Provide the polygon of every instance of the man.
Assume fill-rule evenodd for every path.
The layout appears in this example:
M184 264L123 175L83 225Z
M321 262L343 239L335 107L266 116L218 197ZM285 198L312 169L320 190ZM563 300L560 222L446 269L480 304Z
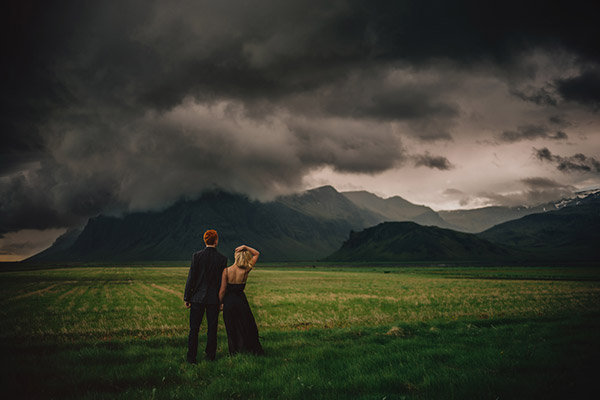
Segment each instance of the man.
M205 350L206 360L215 360L217 342L218 308L219 304L218 293L221 283L222 270L227 267L227 258L216 250L218 242L218 233L214 230L207 230L204 234L205 248L193 255L184 293L184 300L186 308L190 308L190 329L188 339L188 345L187 362L196 364L199 330L205 311L207 318L207 341Z

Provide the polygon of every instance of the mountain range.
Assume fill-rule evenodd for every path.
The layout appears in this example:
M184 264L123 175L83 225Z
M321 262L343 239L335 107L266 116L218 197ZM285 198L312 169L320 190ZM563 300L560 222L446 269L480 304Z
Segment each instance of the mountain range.
M536 252L544 249L535 238L544 238L549 225L565 223L560 217L586 219L585 215L598 209L595 200L568 199L557 205L551 204L530 208L489 207L484 209L437 213L429 207L413 204L397 196L384 199L366 191L340 192L329 185L301 193L277 198L269 202L259 202L242 195L216 191L208 192L194 200L182 200L163 210L131 213L118 217L101 215L90 219L83 228L70 231L58 238L51 247L31 257L28 261L111 261L188 260L193 252L203 247L202 233L212 227L219 231L220 239L219 249L231 259L235 246L244 243L260 249L262 261L312 261L327 258L331 260L344 260L363 254L371 260L422 260L506 258L536 257ZM380 236L382 231L372 228L389 221L413 222L393 229L387 225L383 231L401 235L405 239L387 238L390 248L384 251L381 247L353 251L353 257L347 252L358 242L357 235L369 235L375 232ZM457 231L472 231L482 226L490 228L495 221L503 222L542 210L559 208L561 213L555 218L556 211L541 213L552 217L534 217L521 223L517 220L508 225L500 224L477 235ZM561 242L575 248L577 242L589 247L589 237L579 231L570 242L566 239ZM571 250L565 250L562 254L565 258ZM533 226L539 226L542 232L538 233ZM563 235L572 231L565 228Z
M538 263L552 263L571 264L576 263L597 264L600 260L600 194L594 193L582 198L568 199L557 204L555 210L532 214L510 221L499 224L479 234L466 233L432 226L422 226L412 222L385 222L356 233L352 232L340 249L325 259L329 261L393 261L397 262L412 261L474 262L523 264Z

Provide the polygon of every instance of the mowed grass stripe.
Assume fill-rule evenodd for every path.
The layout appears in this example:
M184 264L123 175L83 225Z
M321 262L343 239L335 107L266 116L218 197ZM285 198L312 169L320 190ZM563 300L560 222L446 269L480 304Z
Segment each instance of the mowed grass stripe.
M151 286L158 289L172 294L178 297L179 298L183 298L183 291L178 291L174 289L165 287L154 283L150 284L150 286Z
M11 281L7 282L0 279L0 286L3 290L0 290L0 305L7 301L20 295L28 293L40 287L40 283L36 281L23 282L19 285L14 285Z
M48 292L52 291L56 286L62 285L69 282L57 282L59 283L54 283L45 287L44 288L33 291L27 292L13 297L9 299L7 299L11 301L14 300L24 299L28 297L35 296L41 296Z

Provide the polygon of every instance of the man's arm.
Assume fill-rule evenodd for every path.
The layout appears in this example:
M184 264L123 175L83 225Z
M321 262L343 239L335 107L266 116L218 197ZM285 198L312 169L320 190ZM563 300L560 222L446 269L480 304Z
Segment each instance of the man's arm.
M191 265L189 271L184 292L184 301L187 308L191 307L189 303L192 296L192 289L194 284L197 279L197 268L195 268L195 253L192 257Z

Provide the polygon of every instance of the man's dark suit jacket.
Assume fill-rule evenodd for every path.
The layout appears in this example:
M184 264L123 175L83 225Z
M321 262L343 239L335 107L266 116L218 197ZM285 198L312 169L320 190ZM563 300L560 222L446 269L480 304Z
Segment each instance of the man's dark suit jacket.
M220 288L222 272L227 265L227 258L216 250L214 247L207 247L193 255L184 293L184 301L189 302L209 304L219 304L218 293Z

